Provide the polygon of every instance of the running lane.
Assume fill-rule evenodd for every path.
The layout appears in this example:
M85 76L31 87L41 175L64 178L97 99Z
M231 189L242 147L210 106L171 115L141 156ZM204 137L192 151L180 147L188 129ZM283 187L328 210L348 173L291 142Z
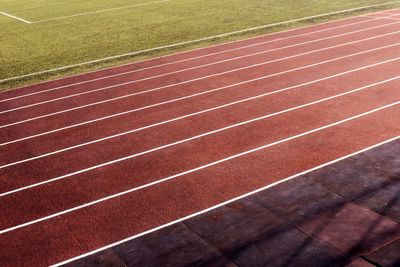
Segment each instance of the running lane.
M220 128L217 113L187 122L183 121L157 130L146 131L126 138L119 139L117 143L111 142L94 145L75 151L15 166L10 173L6 167L4 177L15 189L37 182L59 177L59 180L0 197L0 207L4 212L0 217L0 221L7 221L0 228L3 229L37 219L133 188L142 186L163 178L172 176L249 150L287 138L393 103L400 100L400 74L377 84L355 92L302 108L266 118L254 117L259 119L242 125L176 144L143 154L141 152L163 146ZM244 121L255 118L248 116L245 107L237 113L230 111L230 118ZM259 103L259 108L280 99L270 99L270 102ZM109 162L131 155L136 156L113 163ZM310 88L311 93L316 93L322 87ZM299 96L293 93L286 96L293 99ZM222 116L223 121L229 120L229 116ZM10 184L4 184L2 188L8 189ZM300 125L294 122L304 118Z
M277 61L231 73L223 74L221 78L169 87L159 93L153 92L93 106L12 125L0 128L1 139L0 196L0 266L17 266L25 264L44 266L68 259L181 218L312 168L400 135L400 38L400 24L389 18L367 21L380 27L298 47L297 52L306 54L290 58L296 51L286 48L253 58L254 62ZM57 108L56 101L1 114L8 124L40 114L42 106ZM145 106L142 110L88 123L86 121ZM162 102L220 87L224 89L167 103ZM187 75L199 75L190 71L175 77L181 81L185 80ZM77 99L76 106L87 98L83 95L70 98ZM355 22L349 19L331 25L342 25ZM193 52L177 54L175 59L183 58ZM330 24L324 24L308 30L322 29ZM30 88L45 90L46 86L37 85ZM208 51L222 51L219 45ZM98 97L111 98L104 91ZM83 123L67 129L59 127ZM120 135L98 141L113 134ZM333 31L341 31L347 27L341 27ZM169 85L169 80L158 80ZM147 62L153 67L156 61ZM315 33L301 37L310 38ZM242 42L234 42L232 48ZM205 71L215 71L206 67Z
M1 193L42 181L50 174L54 176L60 176L106 162L163 146L199 135L204 134L250 120L273 114L284 110L301 106L314 101L318 101L354 90L371 90L368 86L396 77L390 71L400 67L400 58L395 58L395 60L319 82L296 87L292 89L223 108L200 114L186 118L128 134L58 153L54 150L50 150L52 147L37 140L30 140L29 147L33 149L47 148L49 152L54 154L47 156L34 151L22 150L24 154L16 152L15 145L4 146L4 154L8 164L0 166L3 170L3 175L9 177L16 177L20 179L6 179L13 184L3 183ZM397 91L391 87L394 92L386 92L389 96L397 97ZM370 95L379 104L379 96ZM59 139L49 138L59 143ZM31 157L34 152L38 158ZM369 105L370 101L363 103ZM23 142L25 146L29 142Z
M361 86L379 81L378 76L371 75L376 72L382 72L382 77L389 77L390 70L396 67L398 49L399 45L367 53L368 57L363 54L324 64L325 68L317 66L292 73L287 73L241 86L232 87L226 90L213 93L212 96L204 95L196 98L196 104L191 98L179 103L171 103L162 107L157 107L151 110L145 110L119 117L79 126L49 134L43 134L39 137L21 140L5 145L0 145L0 151L4 156L0 166L23 160L75 146L80 146L84 143L97 141L102 138L112 139L124 135L140 131L143 127L147 129L159 126L183 119L195 119L197 115L215 112L224 113L229 117L230 110L236 109L242 105L251 107L263 99L267 99L274 94L279 94L292 90L305 90L314 84L317 86L326 85L331 78L335 84L344 84L343 91L350 86L345 82L352 77L356 77L353 85ZM245 111L250 114L263 114L263 110L268 109L272 112L279 110L267 105L261 109L257 108L256 111ZM323 93L329 97L329 90L320 90L312 96L319 97ZM278 103L284 107L291 107L290 100L286 103ZM25 131L33 129L36 125L31 123ZM221 120L225 124L234 120ZM52 125L56 125L55 121L47 120ZM368 79L358 79L362 75ZM338 62L341 66L339 71L337 67ZM303 103L299 97L297 103ZM312 95L305 94L304 98Z

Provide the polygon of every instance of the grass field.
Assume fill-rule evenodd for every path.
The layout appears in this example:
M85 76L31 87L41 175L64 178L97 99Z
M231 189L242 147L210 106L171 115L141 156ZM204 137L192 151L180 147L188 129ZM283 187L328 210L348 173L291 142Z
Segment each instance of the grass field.
M103 0L0 0L0 11L33 23L27 23L0 13L0 80L22 75L122 54L186 41L252 27L335 11L390 2L381 0L213 0ZM150 52L123 58L15 80L0 82L0 90L95 69L208 45L309 24L376 10L399 7L400 3L380 7L288 24L277 27L264 29L198 43Z

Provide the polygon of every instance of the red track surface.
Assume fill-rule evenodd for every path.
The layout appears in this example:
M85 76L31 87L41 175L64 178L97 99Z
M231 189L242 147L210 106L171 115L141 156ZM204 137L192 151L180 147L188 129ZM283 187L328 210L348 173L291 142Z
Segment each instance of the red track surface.
M178 54L7 91L0 94L0 216L0 266L30 265L38 266L58 263L200 211L288 177L400 135L400 9L342 20Z

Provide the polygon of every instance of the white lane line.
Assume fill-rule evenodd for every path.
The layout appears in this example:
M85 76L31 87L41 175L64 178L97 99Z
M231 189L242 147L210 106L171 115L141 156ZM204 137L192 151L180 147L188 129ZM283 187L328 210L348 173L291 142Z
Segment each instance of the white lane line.
M395 20L400 21L400 19L396 18L391 17L393 16L383 17L375 17L371 16L363 15L363 17L370 18L384 19ZM396 16L399 16L400 14L396 14Z
M92 144L100 142L114 138L126 135L143 130L151 128L176 121L220 109L248 101L271 95L301 87L344 75L355 72L395 61L400 60L400 56L396 58L392 59L361 67L356 69L351 70L326 77L308 82L284 88L274 91L258 95L229 103L189 114L171 119L131 130L99 139L66 148L37 156L18 161L0 166L0 170L1 169L9 167L34 160L57 154Z
M183 172L137 187L115 194L106 197L81 205L59 212L34 220L21 224L8 228L4 229L0 231L0 235L34 224L44 221L78 210L109 200L158 184L189 174L220 164L224 162L250 154L273 146L293 140L310 134L354 120L371 114L400 104L400 100L392 103L369 111L355 116L350 117L346 119L311 130L300 134L258 147L226 158Z
M207 136L241 126L255 122L261 120L286 113L323 102L343 96L347 95L363 90L399 79L400 76L396 76L396 77L372 84L339 94L329 97L298 106L263 116L238 123L232 125L208 132L185 139L181 140L165 145L151 149L131 155L107 162L100 164L64 175L33 184L13 190L2 193L0 193L0 197L2 197L36 187L46 184L61 180L96 169L107 166L124 161L147 154L170 147L198 139ZM143 186L137 188L144 188L159 182L153 182ZM168 180L170 178L164 178Z
M314 53L327 50L332 48L339 47L354 43L354 42L355 41L325 48L314 50L308 52L286 57L281 58L270 61L255 64L244 67L238 68L193 79L167 85L133 93L127 94L119 97L111 98L101 101L92 103L87 105L79 106L77 107L85 107L113 101L137 95L145 94L180 85L194 82L234 72L252 68L297 57L298 57ZM259 52L217 62L206 64L202 66L192 67L185 70L176 71L175 73L191 70L203 67L244 58L262 54L277 51L284 49L317 42L330 39L361 32L393 25L400 23L400 21L367 28L350 32L327 37L301 43L278 48ZM48 100L11 109L2 111L0 111L0 114L8 113L41 105L71 98L88 94L102 91L118 87L132 84L137 82L151 79L163 76L166 76L163 74L161 75L155 76L134 81L124 82L126 83L117 84L83 92ZM357 40L355 42L371 40L367 38L365 39ZM379 35L378 37L374 36L372 39L386 35ZM400 31L386 34L391 35ZM66 112L71 109L68 109L63 111Z
M282 25L288 24L294 22L302 21L312 19L343 13L366 9L371 8L378 7L400 3L400 0L391 2L355 8L326 13L284 21L245 29L235 31L221 34L198 39L186 41L178 43L163 46L127 53L89 61L62 67L27 74L18 76L11 77L0 80L0 84L1 83L9 81L38 75L72 68L106 61L141 54L148 52L166 49L167 48L175 47L198 42L216 39L237 34L251 31L266 28Z
M398 8L393 8L395 9L390 9L381 11L374 13L371 14L385 14L389 15L394 14L399 14L400 16L400 9ZM396 11L398 12L395 12Z
M289 177L283 179L240 196L231 199L221 203L200 211L178 219L162 225L140 233L132 236L110 244L91 251L56 264L50 266L55 267L64 265L83 258L97 253L116 246L143 236L165 228L171 226L175 224L192 218L205 213L226 205L236 201L255 194L270 188L277 185L317 170L328 166L351 157L370 150L393 141L398 140L400 136L396 136L396 137L389 139L374 145L347 155L326 163L317 166Z
M24 22L28 24L29 24L33 23L29 21L18 17L12 15L5 12L0 12L0 14L3 14L4 15L20 21Z
M119 113L88 121L71 126L64 127L63 129L69 128L82 125L96 121L102 120L126 114L155 107L175 102L218 91L228 88L245 84L264 79L275 76L308 68L327 63L350 57L367 53L378 50L392 47L398 45L398 43L389 45L360 52L316 63L285 71L264 76L241 82L217 88L170 100L165 101L150 105ZM39 119L45 118L56 115L100 104L125 98L131 96L141 94L140 92L115 98L93 103L85 105L40 116L0 126L0 129L24 123ZM394 32L382 35L355 41L327 48L321 49L319 50L321 51L350 44L364 41L378 38L389 35L400 33L400 31L396 31L398 32ZM310 54L319 51L311 51L303 54ZM277 60L271 62L281 61L285 59L279 59ZM295 57L299 56L299 55L287 57L290 58ZM152 90L161 90L159 88Z
M136 4L113 8L100 10L82 13L71 15L58 17L40 20L31 22L32 23L39 23L51 21L64 19L81 16L89 15L98 13L102 13L112 11L129 8L144 6L156 4L170 1L168 0L160 0L158 1L143 3Z
M373 21L380 20L380 18L375 18L366 20L333 27L331 28L323 29L307 33L300 34L261 42L253 44L230 49L225 50L185 59L161 64L157 65L133 70L119 73L102 77L84 81L65 85L52 88L23 95L8 98L0 100L0 102L5 102L34 95L40 94L57 90L74 86L107 79L134 73L152 69L171 65L190 61L204 58L217 55L248 48L262 45L279 41L284 40L295 38L323 32L336 29ZM169 72L164 75L174 73L176 72ZM219 60L215 62L220 62Z
M270 77L271 75L264 76L254 79L236 84L218 88L184 97L167 101L161 103L155 104L148 106L110 115L103 117L80 123L73 125L68 126L57 129L34 135L10 141L0 144L2 146L22 141L57 132L92 123L116 117L124 115L143 110L157 106L175 102L186 99L226 89L227 88L244 84L260 80ZM371 52L400 45L400 43L394 44L360 52L321 62L313 64L313 66L322 65L323 64L340 60L346 58ZM0 129L25 122L30 121L35 119L30 119L20 122L18 122L3 126L0 126ZM286 71L280 74L287 73L298 70L307 68L312 66L305 66L299 68ZM279 75L279 74L272 74L272 76ZM41 117L48 117L46 115Z

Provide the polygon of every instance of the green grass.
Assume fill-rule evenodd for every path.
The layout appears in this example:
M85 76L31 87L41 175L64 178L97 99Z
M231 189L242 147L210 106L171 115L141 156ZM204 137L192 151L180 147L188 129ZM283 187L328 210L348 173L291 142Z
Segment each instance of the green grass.
M12 77L122 54L210 36L242 29L324 13L364 6L390 2L386 0L239 0L171 0L166 2L117 10L38 23L27 24L0 14L0 80ZM140 3L152 2L156 0L29 0L0 0L0 12L5 12L30 21L36 21ZM22 79L0 83L0 90L119 64L209 45L287 29L382 9L400 7L399 3L383 7L288 24L203 42L141 54L120 59L108 61Z

